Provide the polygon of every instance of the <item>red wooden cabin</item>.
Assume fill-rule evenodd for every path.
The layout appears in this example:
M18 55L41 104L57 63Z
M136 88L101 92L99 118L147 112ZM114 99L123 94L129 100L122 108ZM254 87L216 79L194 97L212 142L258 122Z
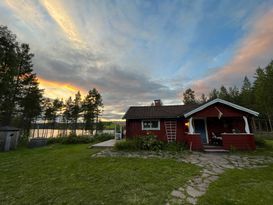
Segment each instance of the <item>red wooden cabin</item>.
M203 147L211 144L218 145L225 149L250 150L255 150L255 142L250 123L251 118L260 114L249 109L221 99L215 99L202 105L175 105L163 106L157 100L153 106L146 106L130 107L123 118L126 119L126 138L130 138L150 134L156 135L160 140L167 141L185 142L193 150L203 150Z

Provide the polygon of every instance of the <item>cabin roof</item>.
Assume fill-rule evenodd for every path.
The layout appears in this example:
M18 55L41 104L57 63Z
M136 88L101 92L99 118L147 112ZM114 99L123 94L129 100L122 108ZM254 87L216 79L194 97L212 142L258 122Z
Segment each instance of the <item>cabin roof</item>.
M167 118L178 118L184 115L184 113L188 112L200 106L198 105L166 105L168 106L162 105L164 106L133 106L129 108L123 117L123 119L140 119Z
M214 104L219 103L223 104L238 110L248 113L252 115L257 116L259 115L259 113L249 109L227 101L218 98L211 101L205 103L201 105L193 104L183 105L151 106L133 106L129 108L123 117L123 119L150 119L169 118L167 119L174 118L184 117L187 118L196 113Z

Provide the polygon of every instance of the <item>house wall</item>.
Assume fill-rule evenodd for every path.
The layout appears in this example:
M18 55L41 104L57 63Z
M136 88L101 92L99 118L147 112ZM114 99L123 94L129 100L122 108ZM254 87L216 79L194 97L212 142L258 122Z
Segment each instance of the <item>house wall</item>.
M210 138L213 131L218 137L221 133L226 132L227 134L223 135L223 144L225 149L230 149L232 146L239 150L250 149L255 149L255 143L253 135L245 134L245 124L243 118L243 116L249 117L249 114L235 109L225 105L219 104L215 104L191 116L194 118L207 118L207 125L208 137ZM130 138L149 134L153 134L157 136L159 140L167 141L164 121L177 120L177 142L185 142L189 145L192 144L192 150L202 150L203 147L199 133L188 134L188 129L184 123L188 120L183 118L177 119L160 119L160 130L142 130L141 120L126 120L126 138ZM233 128L238 130L241 134L236 135L231 133ZM223 114L219 121L218 116L219 112L214 108L217 107ZM225 125L225 121L227 122L228 125Z
M249 114L233 108L226 105L220 104L221 103L217 103L215 104L210 106L201 111L196 113L191 116L194 117L218 117L219 113L217 109L214 107L216 107L223 113L222 117L238 117L249 116Z
M227 150L234 148L238 150L254 150L256 149L255 140L253 134L248 134L242 133L240 134L226 133L221 135L222 136L223 144L224 149L228 149Z
M185 125L185 120L181 118L182 119L160 119L160 130L142 130L142 126L141 124L142 120L126 120L126 137L129 138L150 134L156 135L157 136L159 140L167 141L165 126L165 121L176 120L177 122L177 140L178 142L182 142L186 140L185 132L187 131L187 127Z

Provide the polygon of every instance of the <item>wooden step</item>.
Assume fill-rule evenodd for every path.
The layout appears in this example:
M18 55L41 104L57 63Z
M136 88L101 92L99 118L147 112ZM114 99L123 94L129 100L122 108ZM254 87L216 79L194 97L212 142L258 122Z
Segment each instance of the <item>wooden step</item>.
M204 149L204 152L209 153L228 153L229 151L230 150L222 149Z
M204 149L224 149L224 147L223 146L213 145L203 145Z

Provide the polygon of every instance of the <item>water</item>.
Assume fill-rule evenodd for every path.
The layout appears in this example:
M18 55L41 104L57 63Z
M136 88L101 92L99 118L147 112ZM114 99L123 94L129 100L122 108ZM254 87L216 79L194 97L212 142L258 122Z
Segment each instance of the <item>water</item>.
M68 135L73 131L71 130L53 129L32 129L34 130L30 130L31 135L29 136L36 138L41 137L46 138L53 137L64 136ZM79 135L90 135L90 132L85 130L76 130L76 134ZM100 133L115 134L115 130L102 130L104 131L100 131ZM93 131L93 134L95 134L95 131Z

